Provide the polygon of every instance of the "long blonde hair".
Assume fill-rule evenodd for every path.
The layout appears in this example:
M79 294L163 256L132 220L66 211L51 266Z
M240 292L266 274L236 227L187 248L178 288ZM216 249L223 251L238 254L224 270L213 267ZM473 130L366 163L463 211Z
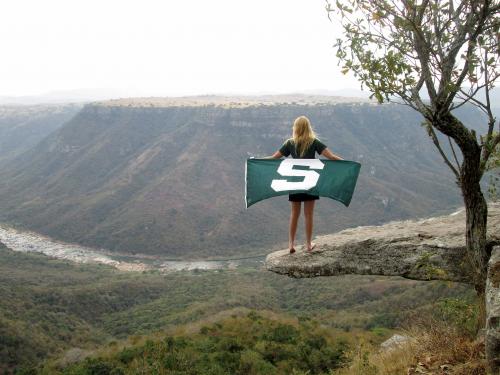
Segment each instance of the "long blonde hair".
M296 118L293 124L293 137L292 137L297 153L302 157L307 149L308 149L313 142L316 137L316 135L312 128L310 121L306 116L300 116Z

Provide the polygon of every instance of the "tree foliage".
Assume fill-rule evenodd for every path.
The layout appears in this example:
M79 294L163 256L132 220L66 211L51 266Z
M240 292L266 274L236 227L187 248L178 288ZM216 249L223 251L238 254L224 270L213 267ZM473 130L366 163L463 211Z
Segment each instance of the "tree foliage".
M419 0L388 1L354 0L336 1L334 6L327 0L327 9L329 16L335 14L343 29L343 37L336 40L337 56L342 64L342 73L352 72L380 103L396 97L423 114L426 119L432 119L437 109L451 111L467 103L477 106L488 117L488 132L480 137L480 146L482 150L481 170L484 172L489 158L500 141L500 134L494 134L495 117L491 109L490 92L500 76L500 49L499 45L500 5L497 1L459 1ZM459 171L451 161L447 159L447 163L457 176ZM435 140L434 130L429 126L430 135Z

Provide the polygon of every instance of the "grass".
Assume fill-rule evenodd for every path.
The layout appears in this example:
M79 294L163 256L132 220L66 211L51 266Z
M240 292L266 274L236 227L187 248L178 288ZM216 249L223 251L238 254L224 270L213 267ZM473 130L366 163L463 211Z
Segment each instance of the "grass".
M409 338L405 343L394 347L389 350L379 350L380 346L369 342L362 336L357 336L355 345L348 355L352 365L333 373L337 375L370 375L433 374L474 375L487 375L486 367L484 339L476 339L475 330L471 330L471 324L478 320L479 304L468 306L470 312L465 319L457 319L457 316L463 316L464 312L463 306L446 306L442 304L435 309L439 312L430 311L423 313L419 311L405 321L401 326L399 334ZM450 313L454 309L456 314Z

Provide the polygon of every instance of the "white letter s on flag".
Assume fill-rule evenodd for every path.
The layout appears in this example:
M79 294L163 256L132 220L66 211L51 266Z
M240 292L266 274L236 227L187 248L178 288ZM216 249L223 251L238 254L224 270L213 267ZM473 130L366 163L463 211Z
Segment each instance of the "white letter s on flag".
M316 186L320 176L320 174L311 170L305 170L293 169L294 165L306 166L312 169L316 169L320 170L324 168L324 164L318 159L294 159L290 158L282 161L276 172L282 176L304 176L304 181L290 182L285 179L276 179L272 180L271 187L274 191L297 190L308 190Z

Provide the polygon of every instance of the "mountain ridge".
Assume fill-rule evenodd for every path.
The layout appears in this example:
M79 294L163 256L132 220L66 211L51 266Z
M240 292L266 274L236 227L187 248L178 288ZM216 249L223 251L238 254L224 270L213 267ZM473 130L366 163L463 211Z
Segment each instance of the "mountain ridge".
M0 170L6 178L0 181L0 220L66 241L93 247L103 247L118 251L185 256L189 254L227 256L251 253L273 244L279 247L287 239L288 202L278 198L262 202L246 211L244 205L244 160L250 156L270 156L290 135L293 118L306 113L320 137L332 150L347 159L361 162L362 169L351 207L347 209L325 199L320 200L316 216L316 233L327 233L362 224L376 224L393 219L428 215L457 207L461 199L452 177L420 125L421 121L417 114L400 105L363 103L310 105L288 104L267 106L261 105L230 108L207 106L149 108L145 107L105 106L93 103L87 105L64 125ZM464 112L465 119L474 119L475 113Z

